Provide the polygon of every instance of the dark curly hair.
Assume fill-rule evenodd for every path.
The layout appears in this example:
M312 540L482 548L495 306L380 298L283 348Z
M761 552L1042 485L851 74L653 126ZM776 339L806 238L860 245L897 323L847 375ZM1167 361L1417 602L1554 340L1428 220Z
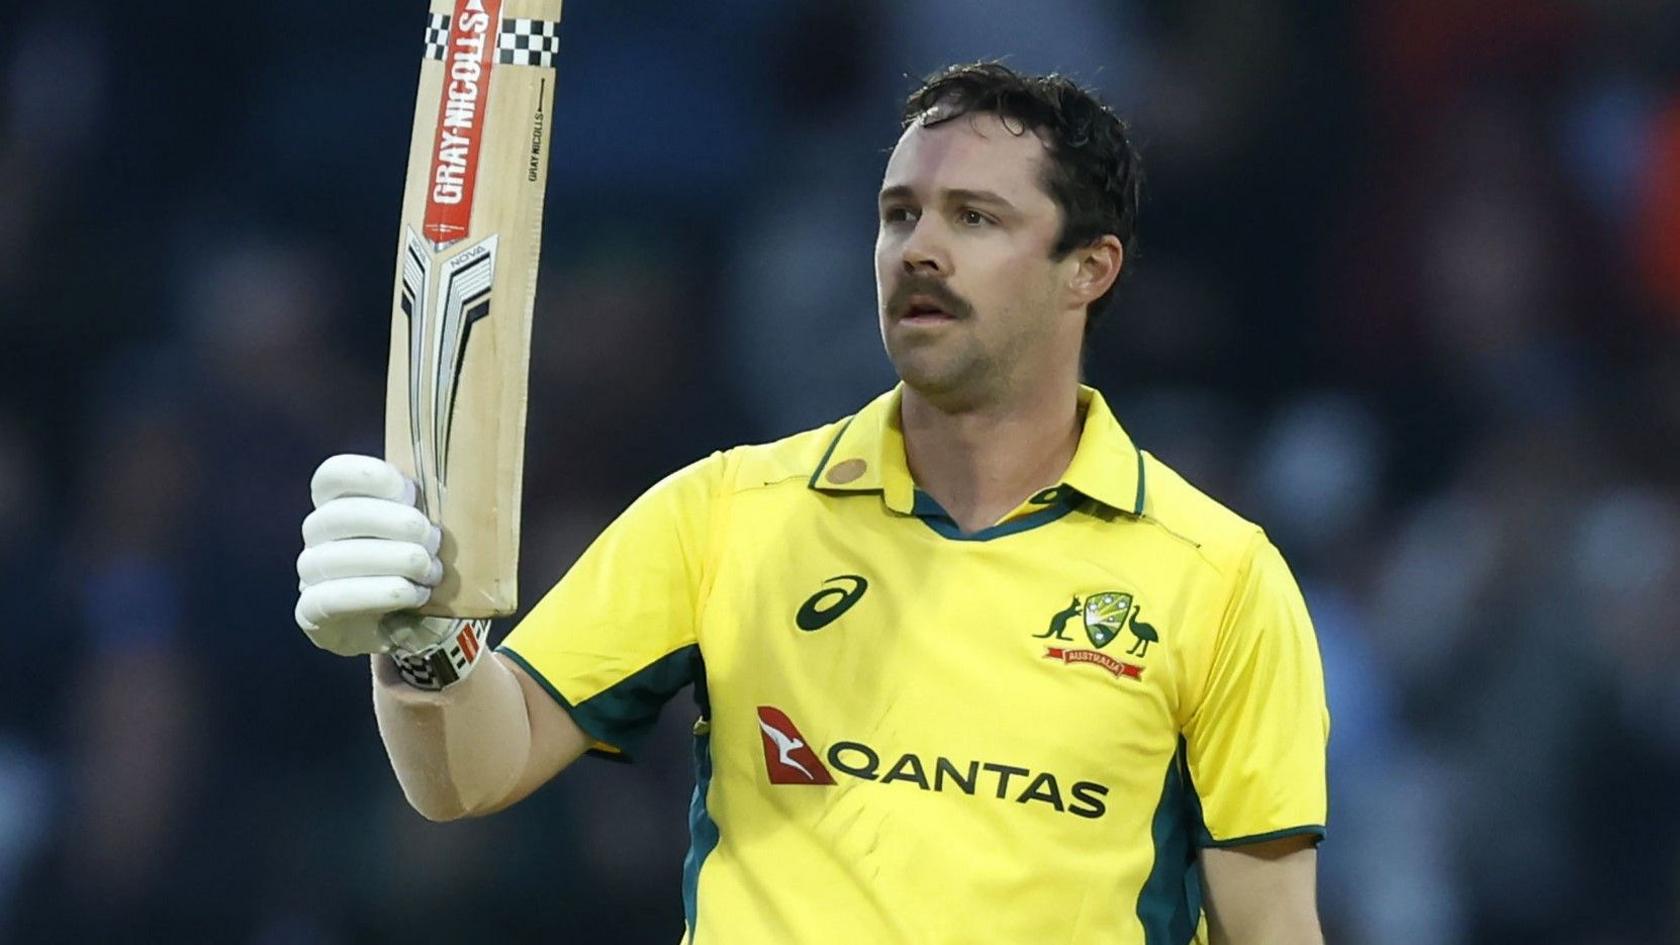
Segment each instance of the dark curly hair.
M907 98L902 115L903 129L916 122L929 127L969 113L990 113L1037 133L1049 151L1041 184L1063 212L1062 228L1050 256L1058 260L1074 249L1090 245L1105 234L1115 234L1124 250L1123 267L1130 267L1139 207L1142 174L1141 159L1128 137L1126 125L1091 93L1060 74L1028 77L994 60L951 66L929 77ZM1113 288L1089 305L1086 327L1087 334L1112 300Z

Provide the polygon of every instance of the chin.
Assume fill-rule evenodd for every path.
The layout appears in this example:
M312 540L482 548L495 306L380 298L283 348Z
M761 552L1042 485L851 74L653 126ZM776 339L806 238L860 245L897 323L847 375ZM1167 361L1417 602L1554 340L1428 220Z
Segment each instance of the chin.
M948 400L978 386L983 372L978 370L978 364L971 360L932 356L933 352L889 352L889 356L899 377L905 385L933 402Z

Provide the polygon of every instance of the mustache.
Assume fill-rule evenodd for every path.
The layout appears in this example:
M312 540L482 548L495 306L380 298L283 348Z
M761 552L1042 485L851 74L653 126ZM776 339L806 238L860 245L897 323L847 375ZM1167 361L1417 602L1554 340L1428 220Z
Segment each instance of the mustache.
M951 290L943 280L925 275L906 275L897 283L887 302L886 309L894 317L904 317L910 306L910 299L916 295L923 295L931 299L944 311L959 318L968 318L972 313L972 306Z

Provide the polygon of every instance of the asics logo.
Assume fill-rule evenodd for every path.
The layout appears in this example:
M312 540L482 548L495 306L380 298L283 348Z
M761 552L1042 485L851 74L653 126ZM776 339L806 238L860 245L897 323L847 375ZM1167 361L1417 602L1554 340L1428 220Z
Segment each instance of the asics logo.
M868 581L860 575L846 574L827 579L823 584L832 585L840 581L840 586L826 587L807 599L796 612L795 621L799 629L809 632L822 629L839 617L854 605L868 589Z

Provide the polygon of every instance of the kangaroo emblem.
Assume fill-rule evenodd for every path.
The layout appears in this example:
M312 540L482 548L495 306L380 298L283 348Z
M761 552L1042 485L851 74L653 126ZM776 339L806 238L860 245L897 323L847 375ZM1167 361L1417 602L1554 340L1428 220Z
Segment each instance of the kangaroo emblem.
M764 734L776 745L779 757L778 761L801 772L808 779L813 782L818 781L815 775L792 757L792 752L807 746L805 742L801 739L790 736L760 719L759 725Z
M1067 622L1080 615L1081 605L1079 598L1074 596L1067 608L1053 615L1048 626L1044 632L1033 636L1037 639L1052 638L1065 641L1072 642L1072 638L1066 635L1065 630Z
M1157 642L1159 638L1157 632L1153 626L1138 619L1141 612L1141 605L1133 611L1129 625L1129 629L1136 639L1132 647L1128 649L1127 653L1141 658L1146 655L1149 644Z

